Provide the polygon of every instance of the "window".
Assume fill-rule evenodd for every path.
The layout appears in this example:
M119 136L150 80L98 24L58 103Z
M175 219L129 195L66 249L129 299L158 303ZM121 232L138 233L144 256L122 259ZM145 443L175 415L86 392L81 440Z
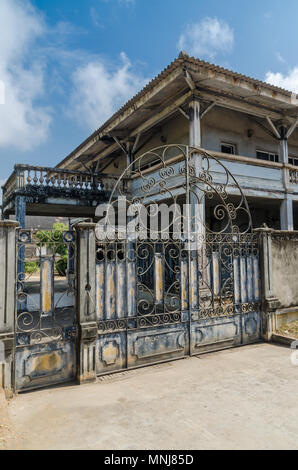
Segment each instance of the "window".
M256 154L257 158L261 160L264 160L274 162L279 162L279 158L278 154L276 154L264 151L258 151L257 149Z
M221 153L230 154L235 155L236 153L236 146L234 144L222 143L221 144Z
M298 166L298 157L289 157L289 164L296 166Z

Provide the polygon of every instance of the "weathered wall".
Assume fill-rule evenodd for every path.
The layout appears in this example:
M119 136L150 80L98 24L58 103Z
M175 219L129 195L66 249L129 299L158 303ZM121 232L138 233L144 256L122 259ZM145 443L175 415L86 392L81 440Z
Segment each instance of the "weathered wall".
M256 150L263 150L278 153L279 146L279 142L267 133L247 115L242 113L222 108L214 108L202 119L202 146L208 150L221 151L221 142L230 143L236 145L236 154L256 158ZM248 137L248 129L252 131L253 135ZM264 119L263 125L267 125Z
M282 233L272 233L272 260L273 282L273 288L274 296L277 297L281 304L281 308L286 308L296 306L298 305L298 232L286 232Z
M211 151L221 152L221 142L234 144L238 155L256 158L256 151L261 150L279 154L279 141L271 136L248 115L231 110L219 107L215 107L202 118L201 125L202 147ZM175 143L189 144L189 122L185 117L180 114L175 114L173 117L156 127L152 137L148 139L149 133L142 136L139 143L146 142L137 154L136 158L146 152L159 146ZM108 173L120 173L126 168L126 158L122 152L118 159L104 170ZM298 129L292 135L289 141L289 155L298 158ZM279 175L279 170L264 168L266 174L277 172ZM268 129L268 125L264 119L259 119L259 122ZM263 171L259 166L255 172ZM248 130L253 133L249 138Z

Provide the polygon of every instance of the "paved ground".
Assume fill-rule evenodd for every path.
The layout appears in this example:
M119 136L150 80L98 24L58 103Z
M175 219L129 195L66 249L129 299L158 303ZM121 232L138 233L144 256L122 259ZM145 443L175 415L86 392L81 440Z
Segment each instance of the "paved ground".
M290 363L290 350L266 343L242 348L230 350L120 374L91 385L63 387L19 395L8 405L11 423L18 436L8 444L8 448L38 449L217 449L298 449L298 368Z

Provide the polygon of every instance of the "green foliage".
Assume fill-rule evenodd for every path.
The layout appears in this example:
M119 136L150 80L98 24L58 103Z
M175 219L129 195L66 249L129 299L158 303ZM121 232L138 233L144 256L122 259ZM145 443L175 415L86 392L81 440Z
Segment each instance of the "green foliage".
M63 255L55 264L56 269L59 274L59 275L64 276L66 275L67 266L68 258L67 254L65 255Z
M66 274L67 266L68 251L67 246L63 240L63 233L68 230L67 224L61 223L54 223L52 231L47 231L43 230L38 232L36 235L40 243L40 246L45 246L50 253L54 256L60 255L58 259L55 264L55 267L59 275L63 276Z
M39 266L38 266L37 262L31 261L29 261L25 263L25 272L28 274L32 274L38 271L39 270Z

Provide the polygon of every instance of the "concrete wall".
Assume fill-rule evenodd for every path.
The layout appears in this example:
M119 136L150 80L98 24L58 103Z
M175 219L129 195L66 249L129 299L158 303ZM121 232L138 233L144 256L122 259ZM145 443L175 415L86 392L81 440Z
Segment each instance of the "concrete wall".
M273 281L273 288L274 294L279 300L281 308L285 308L298 306L298 233L293 232L292 234L286 232L283 234L272 234L272 259Z

